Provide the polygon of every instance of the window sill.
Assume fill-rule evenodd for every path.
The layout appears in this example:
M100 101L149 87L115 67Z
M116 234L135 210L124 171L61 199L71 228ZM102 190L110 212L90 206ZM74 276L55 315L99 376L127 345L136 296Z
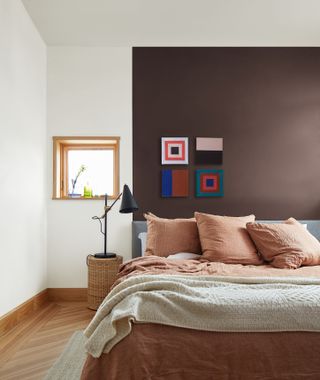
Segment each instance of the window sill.
M72 201L76 201L83 200L81 201L94 200L105 200L105 197L103 196L94 196L90 198L86 198L82 196L83 197L52 197L52 200L62 200L66 201L70 200ZM108 196L108 200L113 200L117 198L117 196Z

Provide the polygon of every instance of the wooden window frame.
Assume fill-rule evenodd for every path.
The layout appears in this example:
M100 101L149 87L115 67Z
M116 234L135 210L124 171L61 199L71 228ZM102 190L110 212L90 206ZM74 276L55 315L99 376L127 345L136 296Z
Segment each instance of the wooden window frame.
M87 198L82 197L74 198L68 196L68 152L71 150L78 150L109 149L114 151L113 184L113 195L108 195L109 199L114 199L118 197L119 193L119 153L120 137L116 136L105 137L97 136L71 136L52 136L53 144L53 186L52 199L57 200L97 200L104 199L104 195Z

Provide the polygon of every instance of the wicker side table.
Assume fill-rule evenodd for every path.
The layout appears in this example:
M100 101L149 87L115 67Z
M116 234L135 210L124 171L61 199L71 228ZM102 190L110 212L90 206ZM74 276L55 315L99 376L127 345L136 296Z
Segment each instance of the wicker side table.
M96 258L90 254L87 258L88 272L88 308L95 310L97 310L104 298L105 298L114 282L120 266L122 264L123 260L122 256L118 256L118 255L114 258L106 259Z

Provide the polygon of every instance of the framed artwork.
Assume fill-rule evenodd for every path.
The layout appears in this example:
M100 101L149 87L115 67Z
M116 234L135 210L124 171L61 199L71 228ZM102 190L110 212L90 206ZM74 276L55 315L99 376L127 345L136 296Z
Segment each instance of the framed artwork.
M196 140L195 165L221 165L223 162L223 138L217 138L197 137Z
M177 165L181 164L183 165L188 164L188 137L161 137L161 161L162 165Z
M224 170L206 169L197 169L195 175L196 173L196 197L222 197L224 194L224 182L223 184L224 176Z
M161 175L162 173L162 189L161 193L162 197L168 198L175 197L189 197L189 171L186 169L163 169Z

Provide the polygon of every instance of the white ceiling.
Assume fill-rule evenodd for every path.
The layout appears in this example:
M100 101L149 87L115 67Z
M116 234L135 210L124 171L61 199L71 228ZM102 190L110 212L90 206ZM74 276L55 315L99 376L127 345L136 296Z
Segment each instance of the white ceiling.
M320 0L315 0L22 0L25 6L44 39L48 45L109 46L256 46L320 46Z

